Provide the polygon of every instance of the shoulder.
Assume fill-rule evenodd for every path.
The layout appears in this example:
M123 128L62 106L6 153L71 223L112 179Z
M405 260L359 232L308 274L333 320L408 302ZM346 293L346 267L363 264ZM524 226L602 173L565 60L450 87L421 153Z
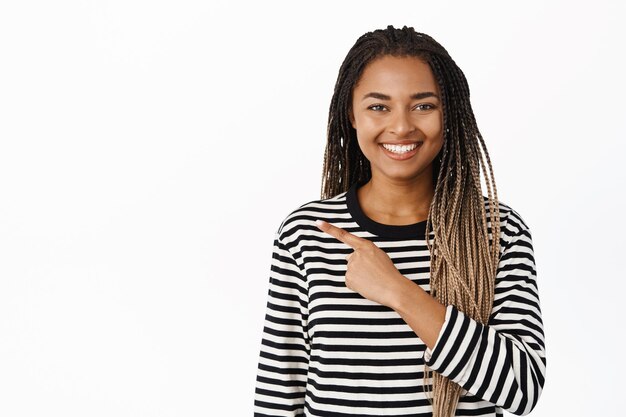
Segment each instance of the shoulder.
M530 237L530 229L527 223L519 212L510 205L498 199L498 205L500 220L500 233L501 243L505 245L505 246L516 236L524 234ZM489 208L489 199L487 196L483 196L484 203L490 231L491 229L491 224Z
M510 205L506 203L501 200L498 200L498 206L500 214L500 218L501 226L505 226L509 227L514 230L527 229L529 228L527 224L519 212ZM489 198L483 195L483 200L487 214L489 219Z
M286 242L292 241L297 237L296 235L307 230L311 230L315 232L320 232L314 222L319 218L324 218L335 212L341 212L345 211L346 197L347 192L343 192L326 199L318 199L310 200L290 210L281 222L276 232L278 238Z

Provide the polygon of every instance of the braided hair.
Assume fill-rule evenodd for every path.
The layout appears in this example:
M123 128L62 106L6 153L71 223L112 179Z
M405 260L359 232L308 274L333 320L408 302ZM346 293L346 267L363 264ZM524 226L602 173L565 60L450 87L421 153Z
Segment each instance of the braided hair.
M442 98L444 133L443 147L433 162L433 184L435 192L429 209L425 238L430 254L430 294L445 305L451 304L472 318L484 324L488 321L493 306L495 279L499 257L500 215L493 170L485 143L480 133L471 107L468 83L463 73L444 48L430 36L406 26L399 30L390 25L385 29L379 29L362 35L349 51L340 68L330 106L322 177L321 198L329 198L345 191L354 183L371 179L371 165L359 148L355 130L349 120L354 87L368 63L377 58L387 55L398 57L416 57L429 64L439 87ZM461 392L461 386L425 366L424 389L430 394L434 417L448 417L454 414ZM483 197L481 185L481 171L484 177L489 197ZM489 221L484 207L488 201ZM435 234L431 243L429 229ZM489 238L489 227L492 233L491 242ZM433 380L429 387L426 380Z

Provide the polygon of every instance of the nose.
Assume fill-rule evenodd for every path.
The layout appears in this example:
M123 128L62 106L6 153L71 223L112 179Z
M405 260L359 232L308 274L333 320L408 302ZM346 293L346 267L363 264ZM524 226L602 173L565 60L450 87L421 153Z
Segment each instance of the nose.
M390 133L397 135L395 136L403 137L407 136L413 133L417 129L410 117L408 111L396 111L394 115L390 119L389 129Z

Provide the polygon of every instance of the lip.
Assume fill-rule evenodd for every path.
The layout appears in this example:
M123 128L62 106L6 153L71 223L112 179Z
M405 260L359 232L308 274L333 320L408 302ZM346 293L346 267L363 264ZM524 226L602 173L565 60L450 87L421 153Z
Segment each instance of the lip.
M400 141L398 142L382 142L381 145L383 144L394 145L406 145L423 143L420 141Z
M423 142L401 142L397 143L392 144L401 145L412 144L416 143L419 145L411 151L407 152L403 154L397 154L390 151L384 148L381 144L379 145L383 152L390 158L396 160L406 160L412 158L422 146Z

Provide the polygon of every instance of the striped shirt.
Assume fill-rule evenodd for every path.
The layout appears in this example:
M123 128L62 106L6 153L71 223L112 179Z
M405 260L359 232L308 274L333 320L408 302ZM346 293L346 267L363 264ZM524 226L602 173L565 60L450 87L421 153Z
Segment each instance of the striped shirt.
M429 393L424 391L424 364L460 385L462 392L455 416L503 416L503 409L518 416L528 414L535 406L543 389L546 365L544 337L530 230L518 213L500 201L500 257L496 279L493 309L487 325L474 320L452 305L446 307L445 322L431 351L394 310L365 298L345 286L346 256L354 249L319 229L313 221L323 219L360 237L370 240L387 253L401 274L429 292L430 257L425 239L426 221L408 225L383 225L365 216L358 202L356 191L364 182L352 184L349 190L330 198L311 201L292 211L281 223L275 235L269 281L269 292L258 367L254 406L255 416L433 416ZM488 220L489 239L493 238Z

